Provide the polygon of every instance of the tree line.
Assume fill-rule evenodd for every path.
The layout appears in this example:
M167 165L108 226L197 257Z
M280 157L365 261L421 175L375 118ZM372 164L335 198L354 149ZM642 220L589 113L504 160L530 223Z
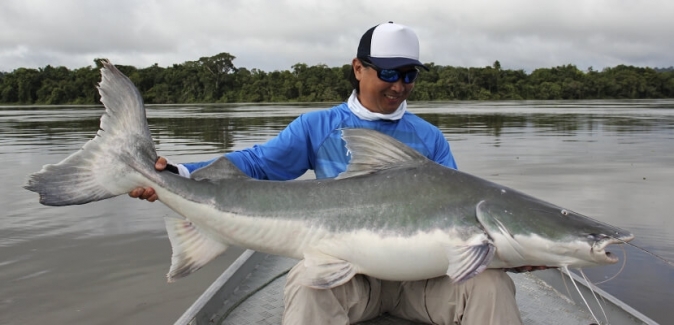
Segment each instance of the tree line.
M674 68L649 68L620 65L596 71L590 67L584 72L571 64L549 68L540 68L528 73L523 70L503 70L498 60L492 66L468 68L427 64L430 71L423 71L417 80L415 90L409 99L422 101L445 100L522 100L674 98ZM350 63L339 67L332 67L322 64L311 66L298 62L289 70L266 72L258 69L236 68L233 63L235 57L228 53L224 52L210 57L203 57L196 61L189 61L164 68L156 64L145 68L122 65L116 66L133 81L140 91L146 103L157 104L256 102L336 102L345 100L353 89L347 79L351 68ZM19 68L11 72L0 72L0 104L98 104L100 97L95 87L100 79L101 59L94 59L95 65L71 70L65 67L54 67L50 65L39 69Z

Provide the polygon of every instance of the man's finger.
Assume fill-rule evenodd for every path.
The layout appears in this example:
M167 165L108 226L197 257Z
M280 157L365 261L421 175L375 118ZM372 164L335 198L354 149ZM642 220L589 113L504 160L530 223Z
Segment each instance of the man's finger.
M155 164L155 168L160 171L165 169L167 165L167 159L163 157L159 157L156 162Z
M137 188L129 192L129 196L133 198L137 198L142 194L143 193L141 192L145 190L141 188Z
M156 196L154 189L148 187L147 189L146 187L143 193L142 198L148 200L153 196Z

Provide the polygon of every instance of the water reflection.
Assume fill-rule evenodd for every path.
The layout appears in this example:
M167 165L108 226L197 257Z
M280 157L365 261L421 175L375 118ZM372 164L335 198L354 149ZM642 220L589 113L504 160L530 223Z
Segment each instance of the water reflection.
M605 132L621 134L644 133L663 133L673 138L671 103L666 101L648 101L629 104L602 101L594 102L568 104L564 102L537 104L533 107L531 102L477 103L467 102L445 103L417 103L410 105L410 110L439 127L449 135L485 135L501 137L505 131L511 135L533 132L548 136L575 136L581 133L590 134ZM154 135L159 138L164 137L189 140L201 144L208 144L223 152L236 147L237 134L256 135L263 140L277 133L301 113L327 107L331 104L308 104L293 106L273 104L263 105L250 105L231 104L227 105L192 106L149 106L148 117ZM98 129L100 115L103 109L99 106L84 107L0 107L0 119L2 140L40 137L35 145L54 146L55 142L86 140Z

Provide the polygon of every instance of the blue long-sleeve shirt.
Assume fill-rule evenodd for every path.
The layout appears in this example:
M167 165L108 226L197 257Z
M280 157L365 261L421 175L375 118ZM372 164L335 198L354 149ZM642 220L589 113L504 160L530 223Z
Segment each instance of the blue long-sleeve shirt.
M310 169L314 170L317 178L331 178L346 170L350 158L341 135L341 128L364 128L373 129L386 134L408 145L430 159L445 166L456 169L457 167L448 143L439 129L428 122L409 112L405 113L401 119L392 121L386 120L367 121L359 118L351 112L345 102L330 109L311 112L300 116L292 122L278 135L264 144L254 146L250 148L226 154L227 158L247 175L256 179L285 180L295 179ZM182 164L190 173L210 163L214 160Z

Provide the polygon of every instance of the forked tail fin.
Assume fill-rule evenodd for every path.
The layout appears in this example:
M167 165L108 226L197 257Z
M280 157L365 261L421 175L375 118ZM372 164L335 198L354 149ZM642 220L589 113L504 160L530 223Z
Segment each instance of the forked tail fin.
M101 200L126 193L140 185L135 175L138 170L154 170L154 163L157 157L147 122L142 98L140 93L129 79L108 61L102 61L103 65L101 72L102 78L98 88L105 111L101 119L100 128L95 137L89 141L78 151L57 164L44 166L42 170L30 176L25 188L40 195L40 203L53 206L75 205Z

